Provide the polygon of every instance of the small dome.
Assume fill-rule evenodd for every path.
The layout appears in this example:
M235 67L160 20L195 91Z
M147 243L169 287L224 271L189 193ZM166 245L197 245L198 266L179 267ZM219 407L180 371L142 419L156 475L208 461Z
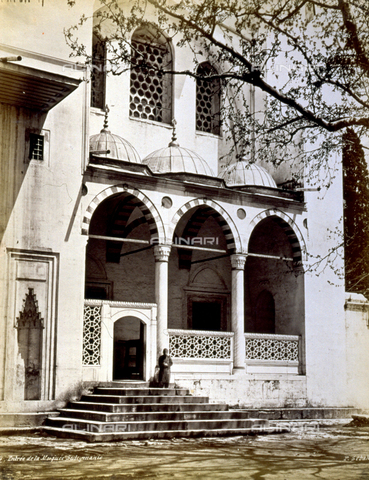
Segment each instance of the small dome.
M99 134L91 136L89 143L90 153L97 155L101 155L105 158L109 158L116 159L133 163L141 163L140 157L134 147L127 141L121 137L113 134L108 129L102 129ZM111 153L104 153L108 151Z
M176 140L175 126L177 122L173 120L173 128L172 139L168 146L168 147L157 150L147 156L142 162L142 163L147 165L153 173L189 173L210 176L214 176L213 172L205 160L196 153L185 148L180 147Z
M223 179L227 186L263 186L265 187L278 188L272 176L263 168L255 164L250 164L247 160L242 160L228 166L224 171L220 173L219 177Z
M112 134L108 128L108 115L109 109L106 105L105 112L104 127L99 134L91 136L89 140L89 149L91 154L101 155L105 158L111 158L133 163L141 163L141 160L136 150L128 141L117 135Z
M155 151L147 156L142 162L142 163L147 165L153 173L177 173L182 172L210 176L214 176L213 172L205 160L200 157L197 153L177 145L169 144L169 146Z

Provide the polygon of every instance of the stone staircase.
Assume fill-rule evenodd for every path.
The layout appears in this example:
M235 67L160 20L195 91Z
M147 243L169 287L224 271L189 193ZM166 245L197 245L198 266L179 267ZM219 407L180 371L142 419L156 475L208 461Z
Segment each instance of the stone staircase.
M70 438L92 442L97 442L182 437L195 437L237 435L242 435L258 432L266 432L270 429L268 419L252 419L247 412L229 410L227 405L209 403L209 397L191 396L188 391L180 388L150 388L148 384L143 382L110 382L95 387L92 394L82 396L81 400L70 402L67 407L59 410L59 416L49 417L43 429L48 433L59 437Z

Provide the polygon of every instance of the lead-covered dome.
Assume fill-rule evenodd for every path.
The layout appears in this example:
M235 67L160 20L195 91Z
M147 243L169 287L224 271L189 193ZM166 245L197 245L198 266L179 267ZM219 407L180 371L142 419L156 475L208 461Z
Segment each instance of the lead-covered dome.
M108 158L120 160L133 163L141 163L141 160L136 150L128 141L117 135L113 134L108 129L108 123L107 116L109 109L106 108L104 127L99 134L92 135L89 140L89 146L90 154L99 155L103 156L104 158Z
M227 186L259 186L277 188L277 186L272 176L262 167L255 164L251 164L245 160L241 160L229 166L222 172L219 175L225 182Z
M210 176L214 177L214 173L205 160L196 153L191 150L181 147L176 141L175 132L173 129L173 135L172 140L167 147L155 151L142 160L142 163L147 165L153 173L187 173Z

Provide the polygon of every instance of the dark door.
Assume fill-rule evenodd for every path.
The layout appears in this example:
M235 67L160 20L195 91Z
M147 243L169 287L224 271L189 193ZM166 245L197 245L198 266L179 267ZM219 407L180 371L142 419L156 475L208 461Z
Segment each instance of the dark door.
M192 304L192 329L196 330L215 331L221 331L221 304L217 302L201 302L193 301Z
M139 319L132 317L126 317L115 322L114 329L114 345L113 368L113 380L128 379L133 379L142 380L144 368L144 325Z

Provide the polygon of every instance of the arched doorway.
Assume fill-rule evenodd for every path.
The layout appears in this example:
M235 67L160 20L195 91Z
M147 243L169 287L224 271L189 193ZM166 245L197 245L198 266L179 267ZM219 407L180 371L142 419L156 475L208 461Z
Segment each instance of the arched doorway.
M113 380L131 379L142 380L144 376L145 350L145 325L138 317L128 316L117 320L114 324L114 336L113 359Z

